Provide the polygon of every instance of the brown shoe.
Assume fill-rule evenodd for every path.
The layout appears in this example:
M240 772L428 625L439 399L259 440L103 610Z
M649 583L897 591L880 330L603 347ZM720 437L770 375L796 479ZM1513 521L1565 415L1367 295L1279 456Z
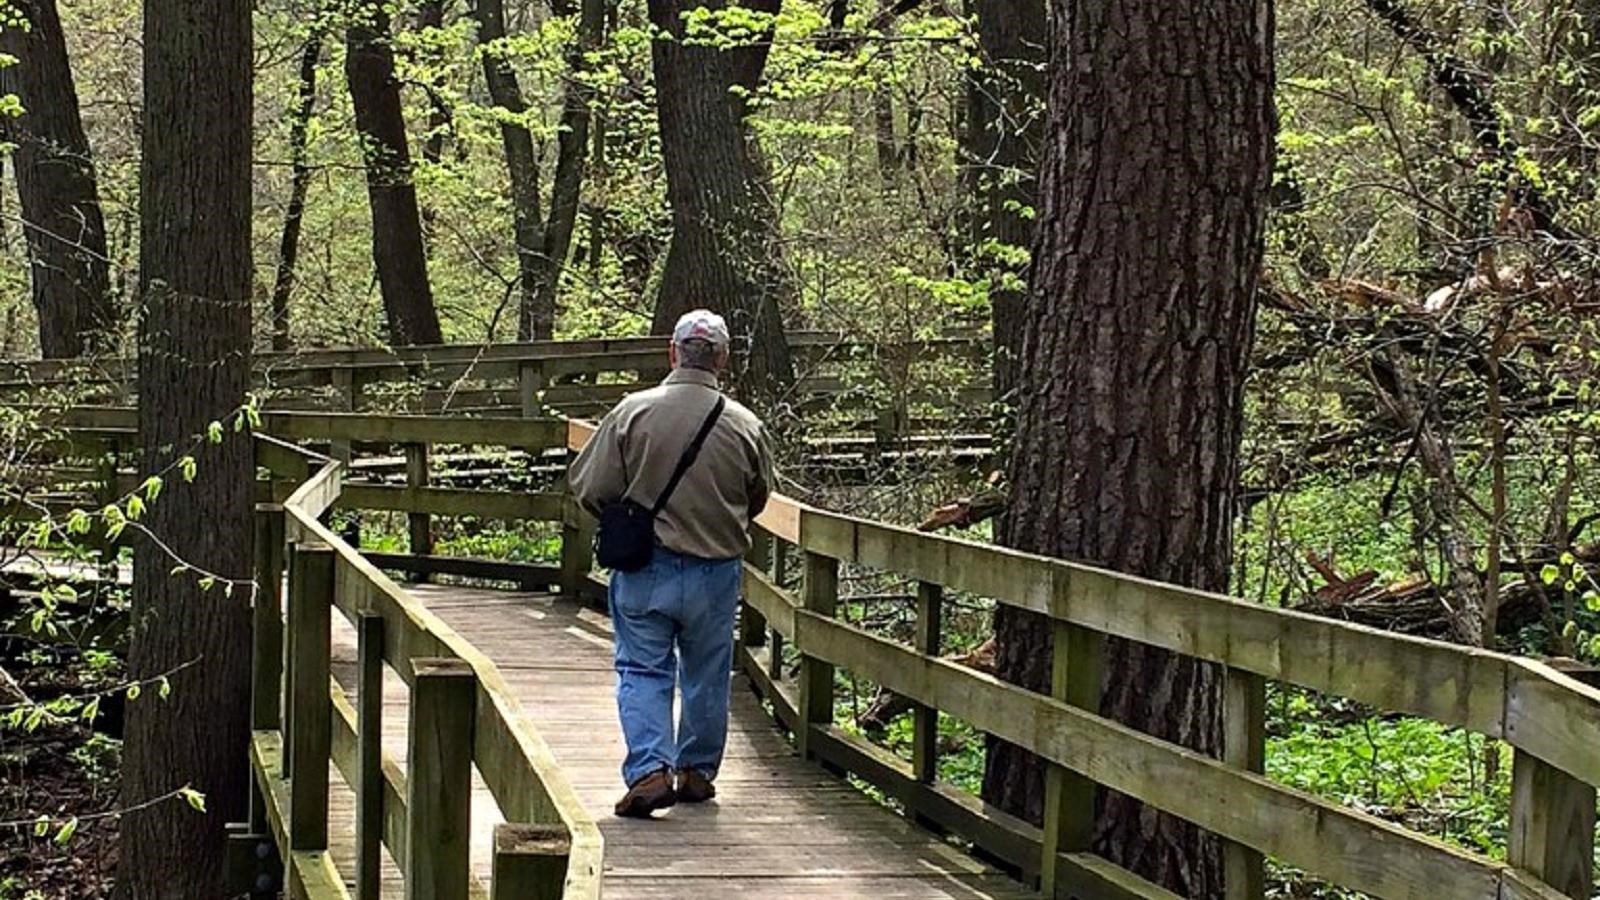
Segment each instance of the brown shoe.
M663 769L636 782L616 805L615 814L620 817L631 818L650 818L653 812L672 807L678 799L673 787L672 779L667 769Z
M677 777L677 797L679 801L686 803L701 803L716 797L716 790L711 780L707 778L699 771L691 768L678 770Z

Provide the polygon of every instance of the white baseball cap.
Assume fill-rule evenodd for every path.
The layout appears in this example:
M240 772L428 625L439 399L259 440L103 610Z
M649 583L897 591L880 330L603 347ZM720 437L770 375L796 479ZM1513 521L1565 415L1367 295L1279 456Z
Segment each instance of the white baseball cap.
M697 309L685 314L678 320L673 333L673 342L678 345L690 340L704 340L716 346L726 346L730 344L730 333L723 317L706 309Z

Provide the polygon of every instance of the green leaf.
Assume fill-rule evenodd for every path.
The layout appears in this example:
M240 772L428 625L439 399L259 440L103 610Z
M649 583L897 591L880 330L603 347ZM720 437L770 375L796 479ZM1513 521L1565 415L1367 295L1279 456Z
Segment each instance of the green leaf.
M128 687L126 691L126 698L131 701L137 700L142 692L142 687L138 684L133 684Z
M100 704L100 697L95 697L85 704L80 713L80 717L87 723L92 723L98 715Z
M216 584L216 578L213 576L206 576L199 579L198 584L203 591L208 591Z
M138 495L128 497L126 514L129 521L136 521L140 519L145 511L145 507L144 503Z
M1592 612L1600 613L1600 591L1590 590L1585 593L1583 598L1586 608Z
M1570 552L1564 552L1559 559L1562 566L1572 566L1576 561L1575 556Z
M178 463L181 475L185 482L193 482L197 473L197 464L195 460L192 456L185 456L180 459Z
M35 836L42 837L47 835L51 824L49 818L41 815L36 821L33 829Z
M70 842L77 831L79 821L75 816L59 829L54 838L55 843L63 846Z
M159 679L158 688L158 695L161 700L166 700L170 697L172 690L170 682L167 677L164 676Z
M158 498L163 486L163 478L153 475L146 480L143 486L144 493L147 500L153 502Z
M222 423L218 421L212 421L207 427L207 439L212 444L220 444L224 436L224 429Z
M192 808L202 813L206 812L205 795L189 787L180 788L178 793L188 804Z
M1553 585L1562 575L1560 568L1552 564L1547 564L1540 569L1540 579L1546 585Z

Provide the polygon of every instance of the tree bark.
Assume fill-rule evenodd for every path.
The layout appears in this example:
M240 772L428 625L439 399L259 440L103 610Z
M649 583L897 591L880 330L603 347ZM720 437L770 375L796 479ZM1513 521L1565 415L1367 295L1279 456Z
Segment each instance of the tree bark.
M347 31L348 52L345 66L355 112L356 127L361 136L372 217L373 251L391 341L396 345L442 343L441 330L428 276L423 232L390 41L390 21L383 4L374 0L362 0Z
M145 472L161 472L181 453L197 457L197 475L191 484L174 474L143 520L151 536L136 540L129 676L138 680L170 673L171 697L160 701L153 686L127 708L122 801L130 807L188 785L207 795L207 812L201 814L174 800L122 816L122 889L133 899L223 897L225 823L243 817L250 778L247 762L250 648L250 589L254 472L251 439L230 432L220 443L195 442L213 420L224 419L244 403L249 383L252 312L251 274L252 6L243 0L146 0L144 8L144 117L140 203L139 426ZM219 576L218 586L206 592L194 575L169 577L176 560L165 548L180 554L183 564ZM225 592L220 579L238 579L239 588Z
M0 94L15 93L24 107L23 114L0 127L5 139L15 144L15 173L29 255L32 296L37 312L42 353L47 358L74 357L108 348L118 321L109 282L106 229L98 199L96 172L83 125L56 0L13 0L14 10L30 24L27 28L10 26L0 29L0 51L18 58L16 64L0 68Z
M737 87L748 91L758 85L770 47L764 40L745 48L723 49L685 41L684 14L696 8L728 9L729 0L649 0L650 22L671 37L653 41L652 53L657 93L661 140L673 220L673 236L662 278L653 324L655 334L669 333L679 315L700 305L725 314L738 342L739 382L756 398L774 398L795 379L780 308L794 289L783 266L776 205L765 181L765 166L745 129L746 105ZM749 0L744 7L775 15L781 0Z
M278 351L288 350L292 344L290 305L295 279L299 245L311 172L308 162L307 144L309 124L315 106L317 68L321 52L322 34L320 30L311 32L301 54L297 98L293 109L290 134L291 168L291 194L286 210L272 300L272 348Z
M1274 144L1271 0L1218 6L1193 0L1051 0L1049 127L1040 185L1041 206L1020 372L1018 429L1010 467L1013 503L1002 521L1001 538L1010 546L1208 590L1227 589L1238 478L1244 380L1251 341ZM1211 754L1220 749L1218 676L1211 666L1141 645L1109 641L1102 713L1152 734ZM1095 849L1117 863L1190 898L1219 897L1222 877L1217 844L1196 828L1116 794L1102 797ZM998 667L1002 676L1036 689L1047 685L1049 634L1036 616L997 614ZM1013 755L996 760L986 771L985 796L1007 809L1039 819L1037 766Z

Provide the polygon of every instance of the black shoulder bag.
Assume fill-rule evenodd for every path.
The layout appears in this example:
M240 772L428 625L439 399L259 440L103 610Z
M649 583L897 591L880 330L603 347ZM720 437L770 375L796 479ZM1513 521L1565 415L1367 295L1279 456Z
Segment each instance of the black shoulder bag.
M628 499L608 505L601 510L595 548L597 561L604 568L622 572L634 572L645 568L652 560L655 544L655 520L667 504L684 476L699 454L704 443L725 409L726 399L720 396L693 440L684 451L673 474L652 508L648 509Z

